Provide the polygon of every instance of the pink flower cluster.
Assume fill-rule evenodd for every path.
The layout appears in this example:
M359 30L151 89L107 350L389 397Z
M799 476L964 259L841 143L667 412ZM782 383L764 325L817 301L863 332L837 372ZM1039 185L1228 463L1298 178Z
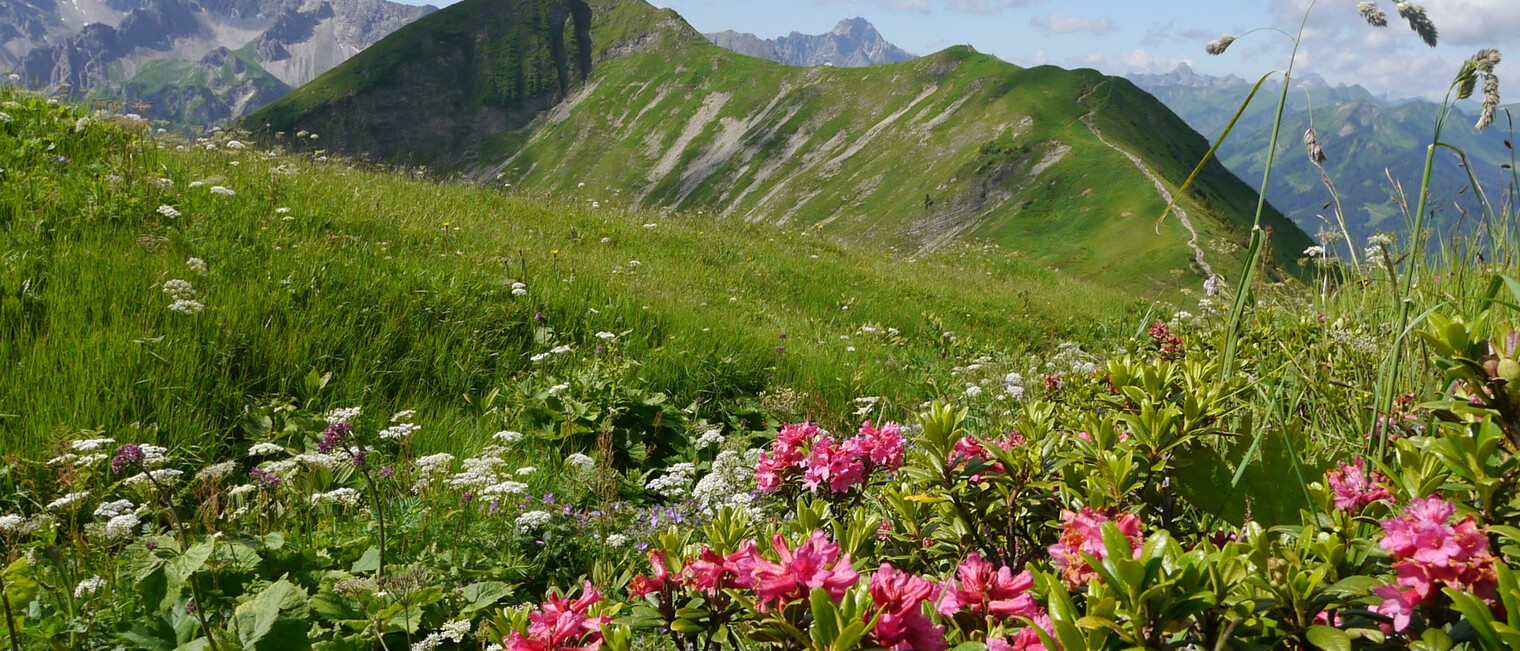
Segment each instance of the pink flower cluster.
M1393 619L1395 629L1401 631L1407 628L1413 612L1439 595L1442 587L1470 592L1494 604L1496 591L1495 557L1490 553L1488 536L1471 514L1454 525L1449 524L1456 510L1455 504L1433 496L1412 502L1406 509L1403 517L1386 520L1381 524L1387 536L1379 543L1395 560L1393 567L1398 576L1396 584L1373 589L1384 601L1373 610Z
M1033 585L1033 577L1027 570L1015 575L1007 565L997 568L973 551L958 568L955 576L947 579L940 586L942 592L937 605L938 612L945 617L953 617L958 613L967 613L979 619L992 618L1002 622L1015 617L1029 618L1047 631L1051 628L1048 616L1039 606L1029 592ZM1010 639L991 638L987 640L989 648L1004 651L1046 651L1037 631L1026 626Z
M1062 529L1059 541L1048 549L1055 568L1059 570L1064 580L1073 588L1085 585L1098 576L1082 556L1084 553L1101 560L1107 557L1108 551L1102 536L1102 524L1112 521L1125 536L1131 546L1133 554L1138 557L1143 544L1139 516L1132 513L1124 513L1112 520L1108 514L1084 506L1080 512L1062 511Z
M639 575L629 582L630 597L638 598L661 591L669 586L680 585L712 596L723 589L746 589L754 591L763 610L773 610L807 597L814 588L823 588L836 600L859 581L859 575L852 569L850 556L844 553L819 530L795 549L790 548L780 533L774 536L771 543L779 561L769 561L762 556L753 540L747 541L735 552L724 557L707 548L696 558L689 561L679 574L670 574L664 551L653 551L648 555L654 575Z
M1006 440L1001 441L985 440L969 435L958 440L954 445L947 463L949 467L959 469L978 462L985 466L984 471L973 474L969 479L972 483L979 483L985 474L1002 474L1007 471L1000 462L994 460L988 446L995 445L1004 450L1009 450L1025 444L1026 440L1018 431L1011 431Z
M947 648L944 625L935 624L924 614L923 603L935 601L942 589L930 581L916 575L898 571L888 563L883 563L870 580L869 591L881 614L871 633L878 647L898 651L942 651ZM872 616L868 612L867 621Z
M1328 472L1325 478L1334 495L1333 499L1336 509L1343 511L1358 511L1363 507L1378 501L1393 501L1393 496L1387 487L1387 479L1381 472L1374 470L1369 473L1365 468L1364 459L1358 456L1354 460L1354 464L1339 464L1339 467Z
M602 642L601 627L612 619L606 616L592 617L587 614L591 606L603 600L602 595L594 589L589 581L585 585L581 597L572 601L551 591L538 611L529 614L530 622L527 635L514 631L503 641L507 651L598 651Z
M839 441L824 433L811 423L789 424L783 427L768 452L762 454L754 472L760 492L771 493L789 485L800 485L815 493L825 487L831 492L842 493L867 482L872 473L878 469L897 470L904 462L905 442L897 423L888 423L877 429L868 420L854 437Z

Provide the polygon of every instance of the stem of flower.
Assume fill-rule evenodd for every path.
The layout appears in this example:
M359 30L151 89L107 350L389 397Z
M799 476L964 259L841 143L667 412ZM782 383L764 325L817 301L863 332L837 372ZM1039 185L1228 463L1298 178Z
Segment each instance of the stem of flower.
M189 542L187 533L175 510L172 502L163 486L156 479L151 472L144 467L143 471L155 488L159 497L164 503L175 529L181 548L182 554L189 550ZM191 594L195 609L195 615L212 651L221 651L219 645L206 617L202 597L193 571L187 580L191 589Z
M19 641L11 605L8 596L5 591L6 587L3 577L0 577L0 604L3 604L4 614L9 635L12 651L20 651Z
M359 470L361 475L365 480L370 496L378 527L379 543L379 560L377 574L377 582L382 581L385 575L386 555L386 537L385 518L377 487L367 468L361 466Z

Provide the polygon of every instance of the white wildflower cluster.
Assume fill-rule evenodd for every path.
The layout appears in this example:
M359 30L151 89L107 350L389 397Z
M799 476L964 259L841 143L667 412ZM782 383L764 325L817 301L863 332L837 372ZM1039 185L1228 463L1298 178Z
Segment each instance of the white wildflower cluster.
M528 292L526 284L519 282L513 282L511 285L511 294L514 296L525 296Z
M246 145L238 140L228 140L224 145L227 149L240 150L246 149Z
M140 523L139 518L134 514L128 513L110 518L103 526L98 528L97 537L111 542L129 539L135 535L136 530Z
M131 501L123 499L115 501L102 503L94 510L93 515L98 518L107 519L134 512L136 507Z
M71 443L70 448L76 452L93 452L104 446L115 443L114 438L96 438L92 439L77 440Z
M144 457L143 462L146 467L157 467L167 464L169 460L166 447L147 444L141 444L140 447Z
M228 495L235 498L255 491L258 487L254 484L250 483L251 484L241 484L232 488L228 493Z
M421 429L420 425L408 422L398 423L379 432L378 436L382 439L391 440L400 440L408 438L413 434Z
M665 474L647 482L645 488L654 493L669 498L677 499L686 496L695 472L695 465L688 462L675 464L666 469Z
M517 469L516 474L518 476L529 476L534 474L537 472L537 468L532 466L525 466Z
M515 526L519 532L525 533L537 531L553 519L553 515L545 511L536 510L524 512L515 519Z
M417 411L410 409L394 413L389 422L394 423L411 422L415 418Z
M155 210L158 214L166 218L173 219L180 217L182 213L172 206L165 204L166 205L161 205Z
M726 439L723 435L721 428L710 428L702 433L698 438L696 442L696 447L700 449L712 446L722 446Z
M742 454L736 451L728 450L720 452L714 460L710 471L702 476L690 493L704 511L715 512L724 506L731 506L750 511L757 516L759 511L754 507L755 491L754 469L758 463L761 450L751 449Z
M461 463L463 470L449 477L444 483L449 486L460 489L480 489L496 483L501 480L496 469L505 462L492 452L497 452L496 448L488 448L488 450L477 456L465 459Z
M610 340L615 339L617 335L611 332L601 331L602 332L597 332L595 336L599 339L606 340Z
M196 274L204 276L207 272L207 265L203 259L196 257L191 257L186 262L187 267Z
M80 117L75 121L74 128L74 132L81 132L87 129L91 123L91 119L88 117Z
M10 114L0 111L0 123L10 123L15 119Z
M235 196L236 192L229 188L220 185L216 185L211 187L209 191L213 194L220 196L228 197Z
M362 411L362 407L350 407L331 410L325 417L329 425L333 425L341 423L350 423L361 415Z
M497 432L493 436L493 440L510 445L521 441L524 435L517 431L506 430Z
M197 292L191 283L182 279L172 279L164 283L162 291L169 296L173 301L169 307L170 311L191 315L204 311L205 305L197 300Z
M108 455L101 453L90 454L81 456L70 453L65 454L48 460L48 465L70 465L80 468L92 466L108 458Z
M528 484L521 482L509 480L489 485L480 490L480 495L489 498L501 498L510 495L516 495L525 494L528 489Z
M589 471L594 469L596 465L595 460L590 456L580 453L573 453L565 459L567 465L580 471Z
M1054 372L1061 373L1090 374L1097 370L1097 365L1089 355L1081 350L1080 346L1073 342L1064 342L1058 345L1056 353L1047 361L1046 368Z
M561 383L550 387L548 391L548 395L556 395L570 388L570 383Z
M567 345L557 346L546 352L534 354L530 357L531 361L536 362L544 361L552 356L571 352L573 348Z
M188 186L190 188L197 188L202 187L208 184L208 182L204 180L196 180L189 183Z
M1025 379L1019 372L1010 372L1003 378L1004 395L1015 401L1022 401L1026 394Z
M231 461L227 461L208 466L200 471L196 475L196 480L213 483L218 482L232 475L236 468L236 462Z
M353 507L358 505L361 496L359 492L353 488L341 487L325 493L318 493L311 495L309 499L312 504L334 504L342 506Z
M53 501L46 506L47 510L58 510L68 508L90 496L90 491L83 491L81 492L71 492Z
M454 456L445 452L421 457L413 462L419 477L412 487L412 492L419 493L431 483L446 476L452 467Z
M472 624L469 619L447 622L436 632L430 634L410 647L410 651L434 651L440 648L445 641L458 645L471 632Z
M854 412L856 416L861 417L866 416L873 412L881 401L881 397L876 396L855 397L854 401L858 406Z
M73 594L75 599L81 599L85 597L93 595L106 586L107 582L97 575L79 582L75 588Z
M262 463L259 467L266 472L274 475L283 480L287 480L293 477L300 469L300 463L295 459L286 459L282 460Z
M265 456L285 453L285 449L281 446L272 442L262 442L252 445L249 450L248 456Z
M163 190L172 190L175 185L171 179L160 177L148 180L148 184L152 187ZM162 205L159 210L162 212L164 207ZM170 208L171 212L174 209Z
M159 469L141 473L127 479L124 484L130 486L147 486L155 482L162 486L171 486L177 484L183 472L176 469Z
M307 452L293 457L293 461L303 464L311 468L318 469L333 469L339 467L343 461L337 455L318 452Z
M0 517L0 534L18 537L29 535L37 530L41 524L41 519L34 517L30 518L17 514L7 514Z
M608 547L619 548L625 546L629 541L629 536L622 534L610 534L605 541Z

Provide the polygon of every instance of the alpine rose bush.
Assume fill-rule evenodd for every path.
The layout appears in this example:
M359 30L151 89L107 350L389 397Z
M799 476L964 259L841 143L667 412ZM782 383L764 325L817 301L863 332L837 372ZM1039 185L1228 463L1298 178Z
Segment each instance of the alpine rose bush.
M1384 599L1374 610L1393 619L1395 630L1406 630L1415 611L1442 598L1439 590L1444 587L1476 595L1493 605L1496 601L1495 557L1490 553L1488 535L1471 514L1463 518L1454 526L1449 523L1456 511L1455 505L1437 496L1413 501L1405 510L1403 517L1387 519L1381 524L1386 535L1379 545L1392 556L1397 577L1395 584L1376 588L1373 592Z

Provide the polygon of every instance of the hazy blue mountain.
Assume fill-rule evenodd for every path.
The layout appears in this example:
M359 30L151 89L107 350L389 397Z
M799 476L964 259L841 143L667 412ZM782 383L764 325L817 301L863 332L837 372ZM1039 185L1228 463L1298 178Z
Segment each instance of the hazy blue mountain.
M1432 137L1438 105L1424 99L1395 100L1375 95L1360 86L1331 86L1313 75L1296 82L1285 117L1273 180L1267 194L1270 201L1309 233L1339 229L1321 173L1308 159L1302 137L1312 124L1328 159L1324 167L1337 187L1350 235L1360 246L1369 235L1382 231L1405 233L1409 228L1389 176L1397 181L1411 205L1416 201L1424 163L1424 152ZM1207 138L1218 138L1252 86L1241 78L1200 75L1184 65L1169 74L1129 76L1131 80L1161 100ZM1475 131L1475 107L1463 106L1453 113L1442 140L1465 151L1490 203L1503 202L1514 180L1508 123L1502 113L1498 125L1485 132ZM1270 84L1257 97L1219 153L1227 167L1260 191L1280 85ZM1480 222L1480 201L1458 156L1447 150L1440 150L1434 170L1431 203L1435 215L1430 226L1447 235L1460 226L1465 233Z

